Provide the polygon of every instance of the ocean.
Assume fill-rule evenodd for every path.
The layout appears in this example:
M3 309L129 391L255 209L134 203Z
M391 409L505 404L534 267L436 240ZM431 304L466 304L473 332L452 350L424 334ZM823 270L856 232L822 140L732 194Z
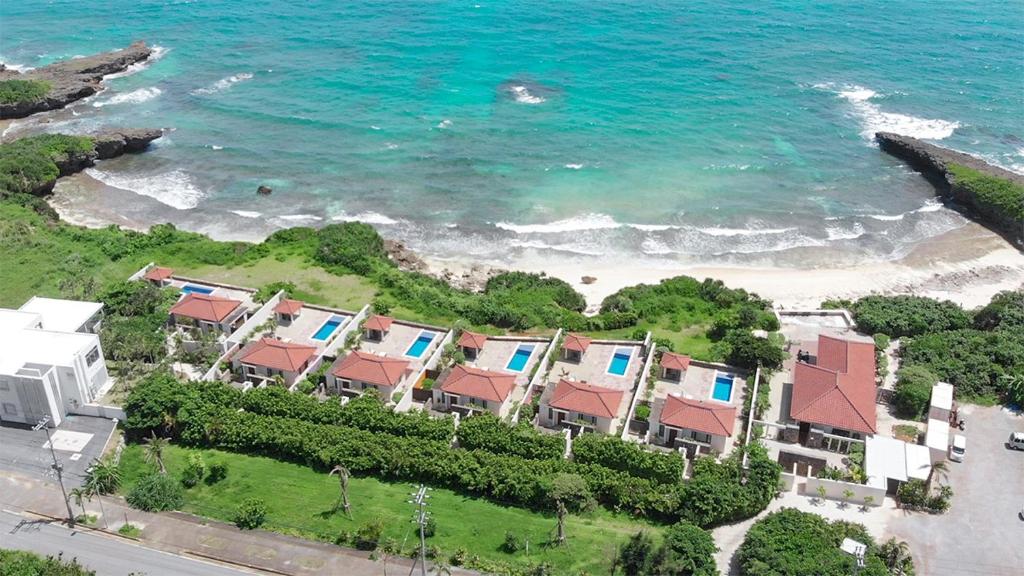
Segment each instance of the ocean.
M109 89L66 110L12 123L5 137L32 131L90 132L109 126L161 126L170 130L149 153L102 163L88 173L105 184L133 192L133 214L145 222L172 222L219 237L262 237L279 227L363 220L425 254L509 264L520 258L618 259L633 265L758 264L824 265L900 258L922 242L965 225L964 218L936 202L930 185L871 142L875 130L895 131L966 151L1016 171L1024 169L1024 2L936 1L727 2L718 0L624 2L346 1L109 0L97 2L23 0L5 3L0 18L0 61L23 68L121 47L139 38L158 48L154 61L106 82ZM260 184L274 189L269 198L255 195Z

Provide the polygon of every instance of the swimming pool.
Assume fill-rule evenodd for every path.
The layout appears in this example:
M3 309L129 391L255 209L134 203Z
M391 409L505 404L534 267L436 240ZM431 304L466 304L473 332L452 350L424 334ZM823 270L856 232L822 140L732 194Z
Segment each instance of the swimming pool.
M619 349L621 350L616 350L608 366L607 373L620 376L625 375L632 355L628 349Z
M734 382L734 377L732 374L718 373L715 378L712 394L712 398L719 401L727 402L731 402L731 398Z
M187 284L181 288L181 293L186 294L195 293L207 295L211 294L215 289L211 288Z
M429 332L421 332L417 338L405 353L406 356L416 358L420 357L428 347L436 335L436 334Z
M325 322L311 337L314 340L323 341L328 339L344 321L345 319L335 316Z
M506 369L510 371L519 372L523 371L535 347L531 345L523 345L518 347L507 363Z

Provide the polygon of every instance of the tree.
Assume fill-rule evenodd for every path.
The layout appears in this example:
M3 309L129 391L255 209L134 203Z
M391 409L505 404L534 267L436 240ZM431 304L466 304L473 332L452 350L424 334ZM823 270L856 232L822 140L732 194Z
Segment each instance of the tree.
M932 387L938 382L939 378L925 367L911 365L900 369L897 373L897 379L893 396L893 404L898 415L905 418L916 419L922 418L927 411L931 396Z
M84 504L88 497L88 491L83 487L77 487L69 491L69 495L74 501L77 506L81 508L83 520L87 513Z
M755 336L747 329L733 329L728 332L723 340L728 350L726 357L729 364L752 370L756 369L758 365L770 370L778 369L787 355L782 348L767 338L762 338Z
M100 507L104 528L108 528L108 522L102 502L100 485L98 481L93 477L87 481L83 488L85 489L86 497L91 501L92 497L95 496Z
M630 537L627 543L620 549L618 557L618 562L622 569L625 576L640 576L646 573L650 560L650 556L653 549L653 541L647 532L641 530Z
M339 477L339 500L334 509L335 512L340 505L343 509L346 515L351 518L350 502L348 497L349 469L342 464L338 464L333 467L329 473L329 477L337 473Z
M933 462L929 474L928 484L930 485L933 478L940 478L943 480L948 481L948 463L944 460Z
M242 529L255 529L262 525L265 519L267 512L267 508L265 502L259 498L247 498L241 503L236 511L234 519L235 525Z
M687 521L682 521L666 529L664 540L653 557L647 573L658 576L714 576L718 574L714 555L717 550L710 533Z
M898 541L894 538L892 538L882 544L880 548L879 553L890 572L893 576L908 576L914 573L912 557L909 546L905 541Z
M827 494L827 491L824 485L819 484L816 490L818 495L818 499L823 503L825 498Z
M845 508L848 506L848 502L855 494L850 488L845 488L842 493L843 498L842 503L842 507Z
M956 304L950 301L940 301L918 296L868 296L855 302L851 310L859 330L868 334L883 333L895 338L966 328L970 326L972 320L969 314Z
M548 495L551 499L557 516L557 529L556 544L562 544L565 540L565 521L569 512L582 512L593 506L593 498L585 480L577 474L567 473L561 473L555 475L548 490Z
M163 460L163 452L168 444L168 438L158 437L153 431L150 438L145 439L144 458L147 463L156 463L161 474L166 474L166 469Z

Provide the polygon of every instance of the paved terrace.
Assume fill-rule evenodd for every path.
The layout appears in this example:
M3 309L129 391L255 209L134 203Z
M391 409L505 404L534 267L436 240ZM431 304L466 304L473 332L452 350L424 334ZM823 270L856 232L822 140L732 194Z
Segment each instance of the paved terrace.
M563 378L623 391L628 394L634 389L638 374L642 369L644 359L641 354L642 344L638 342L626 341L595 341L590 344L578 364L564 361L559 350L554 352L559 355L547 377L549 388ZM608 373L608 368L613 355L618 349L629 349L631 357L626 372L621 376Z
M368 340L364 336L358 348L363 351L378 355L410 361L409 368L414 372L418 371L424 364L436 348L446 333L445 329L422 324L400 321L395 319L383 340L379 342ZM434 338L430 344L418 358L406 356L406 352L423 331L434 334Z
M532 371L542 357L546 349L550 344L550 340L540 339L505 337L497 338L489 337L474 362L467 360L466 365L497 372L515 374L515 380L516 386L511 393L508 402L513 403L522 402L529 382ZM522 345L531 345L535 347L522 371L516 372L506 369L509 362L516 350Z
M742 414L742 406L746 385L745 379L738 375L740 371L728 371L708 365L701 365L696 361L691 361L680 382L657 378L650 400L652 408L650 421L653 428L651 432L652 437L657 433L656 424L660 416L660 410L666 397L670 395L691 399L722 403L721 401L712 399L715 378L718 373L734 374L732 393L730 401L725 403L737 408L735 425L733 431L733 439L746 428L746 422ZM728 442L724 456L728 456L733 447L733 442Z
M341 310L304 304L299 316L295 318L288 324L278 324L274 332L277 337L287 342L313 346L317 347L318 353L322 353L324 348L339 332L345 328L355 315L355 313ZM328 320L335 317L341 318L344 322L323 340L317 340L312 337Z

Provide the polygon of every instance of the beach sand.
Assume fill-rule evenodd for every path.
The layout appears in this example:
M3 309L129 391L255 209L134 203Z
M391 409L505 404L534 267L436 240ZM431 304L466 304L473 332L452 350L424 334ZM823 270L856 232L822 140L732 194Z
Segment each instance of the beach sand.
M481 277L489 267L543 273L565 280L586 297L590 313L597 310L602 299L624 287L644 283L651 284L677 275L721 279L727 286L748 289L786 308L815 308L826 298L856 298L871 294L913 294L951 300L971 309L986 304L995 292L1024 288L1024 254L998 235L971 221L964 226L918 244L909 254L897 260L848 265L806 267L732 266L684 266L667 260L659 263L609 258L557 258L528 250L506 262L499 263L421 255L433 273L450 272L452 277ZM152 198L108 186L82 172L60 180L50 201L65 222L93 227L116 224L129 229L145 230L155 212L184 229L204 233L221 240L259 241L278 227L262 220L203 210L179 210L162 205ZM589 285L581 281L586 275L597 279Z

